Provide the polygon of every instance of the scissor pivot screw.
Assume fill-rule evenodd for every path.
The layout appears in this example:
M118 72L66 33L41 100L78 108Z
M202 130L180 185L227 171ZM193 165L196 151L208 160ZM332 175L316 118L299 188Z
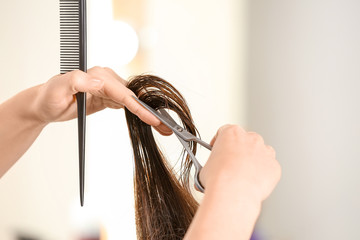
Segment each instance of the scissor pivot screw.
M183 128L179 127L177 127L177 130L180 132L184 131L183 130Z

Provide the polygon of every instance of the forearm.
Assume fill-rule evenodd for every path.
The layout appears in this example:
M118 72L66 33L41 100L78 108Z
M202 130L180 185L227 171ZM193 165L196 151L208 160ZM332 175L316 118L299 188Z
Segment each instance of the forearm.
M45 126L46 124L38 120L35 115L34 102L37 94L38 86L21 92L0 105L0 179L7 171L27 150L32 144Z
M201 204L185 237L185 240L213 240L223 239L230 240L234 239L239 240L249 240L252 233L261 208L261 202L253 198L245 190L247 187L243 184L243 188L237 183L232 184L231 181L225 184L209 185L208 186Z

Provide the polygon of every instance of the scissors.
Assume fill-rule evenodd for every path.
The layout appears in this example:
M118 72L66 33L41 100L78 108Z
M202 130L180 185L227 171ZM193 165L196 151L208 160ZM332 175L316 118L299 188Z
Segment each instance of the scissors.
M173 131L178 139L185 149L190 157L195 167L195 172L194 181L195 185L199 191L204 192L204 188L201 183L199 178L199 174L202 168L201 164L199 163L194 154L191 150L190 146L190 142L193 141L203 146L209 150L211 150L212 146L198 138L176 123L174 119L168 114L166 110L162 108L157 111L152 108L134 96L133 97L134 99L154 115L163 123Z

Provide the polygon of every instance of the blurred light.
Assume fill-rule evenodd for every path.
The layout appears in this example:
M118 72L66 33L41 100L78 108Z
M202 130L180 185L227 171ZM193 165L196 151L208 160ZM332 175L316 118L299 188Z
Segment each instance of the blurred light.
M139 44L139 40L137 35L134 29L128 24L124 22L120 21L113 20L102 25L102 27L97 28L97 33L92 35L92 43L93 41L91 52L92 56L92 60L95 65L106 66L115 69L117 69L127 64L135 57L138 50Z

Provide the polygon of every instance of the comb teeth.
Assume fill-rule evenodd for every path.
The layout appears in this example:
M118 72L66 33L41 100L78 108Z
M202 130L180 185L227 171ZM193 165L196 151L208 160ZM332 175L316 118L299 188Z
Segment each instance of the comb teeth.
M80 0L60 0L60 73L65 73L71 71L80 69Z

